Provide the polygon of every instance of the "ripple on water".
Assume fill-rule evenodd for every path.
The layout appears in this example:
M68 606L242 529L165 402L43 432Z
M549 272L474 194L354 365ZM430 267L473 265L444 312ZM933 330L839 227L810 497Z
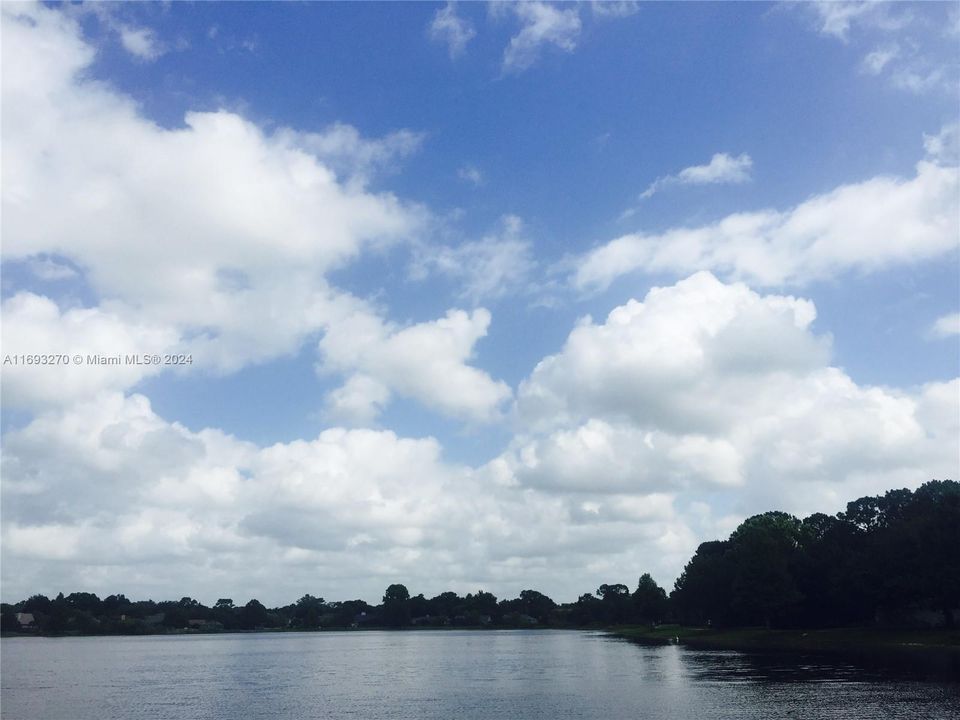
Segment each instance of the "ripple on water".
M541 720L644 718L655 720L763 719L846 720L960 720L960 684L920 681L808 656L747 655L733 652L695 651L676 646L643 647L577 631L411 632L336 632L128 638L7 638L2 641L2 692L0 716L4 720L223 720L360 718L364 720L407 719Z

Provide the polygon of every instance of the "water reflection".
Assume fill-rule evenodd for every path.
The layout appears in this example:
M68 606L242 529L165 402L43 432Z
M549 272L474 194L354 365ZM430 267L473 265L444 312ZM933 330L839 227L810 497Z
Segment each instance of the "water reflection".
M960 684L918 681L861 669L857 664L815 658L694 651L677 646L645 647L590 633L557 631L415 632L306 633L128 638L3 639L0 716L5 720L126 720L131 717L170 720L214 720L357 717L365 720L473 718L477 720L649 718L653 720L707 720L711 718L787 718L869 720L876 718L959 719Z

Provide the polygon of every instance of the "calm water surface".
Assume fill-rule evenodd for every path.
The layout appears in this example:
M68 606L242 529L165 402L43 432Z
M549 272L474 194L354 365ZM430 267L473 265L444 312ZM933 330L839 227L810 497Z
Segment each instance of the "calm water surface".
M7 638L0 643L0 716L5 720L209 720L353 718L364 720L458 718L484 720L645 718L671 720L815 718L851 720L899 718L915 720L960 718L960 683L895 679L833 661L688 650L676 646L644 647L591 633L571 631L409 632L344 632L93 638Z

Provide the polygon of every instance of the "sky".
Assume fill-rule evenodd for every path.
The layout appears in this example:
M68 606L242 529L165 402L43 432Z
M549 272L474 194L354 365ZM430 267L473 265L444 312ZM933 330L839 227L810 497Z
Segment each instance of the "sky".
M326 3L2 4L2 599L84 591L140 598L292 602L304 594L378 602L387 585L401 581L414 593L489 591L507 599L530 587L567 602L606 583L634 584L647 571L668 590L700 542L724 537L748 516L770 510L836 513L854 498L960 475L960 13L955 3Z

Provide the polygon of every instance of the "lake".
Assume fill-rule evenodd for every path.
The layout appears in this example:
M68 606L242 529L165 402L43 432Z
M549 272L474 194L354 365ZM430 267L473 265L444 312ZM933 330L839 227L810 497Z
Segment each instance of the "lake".
M648 718L652 720L709 720L713 718L925 719L960 718L960 684L894 677L831 660L692 650L676 646L644 647L595 633L572 631L371 631L343 632L75 638L4 638L0 644L0 716L5 720L211 720L357 718L362 720L458 718L483 720Z

